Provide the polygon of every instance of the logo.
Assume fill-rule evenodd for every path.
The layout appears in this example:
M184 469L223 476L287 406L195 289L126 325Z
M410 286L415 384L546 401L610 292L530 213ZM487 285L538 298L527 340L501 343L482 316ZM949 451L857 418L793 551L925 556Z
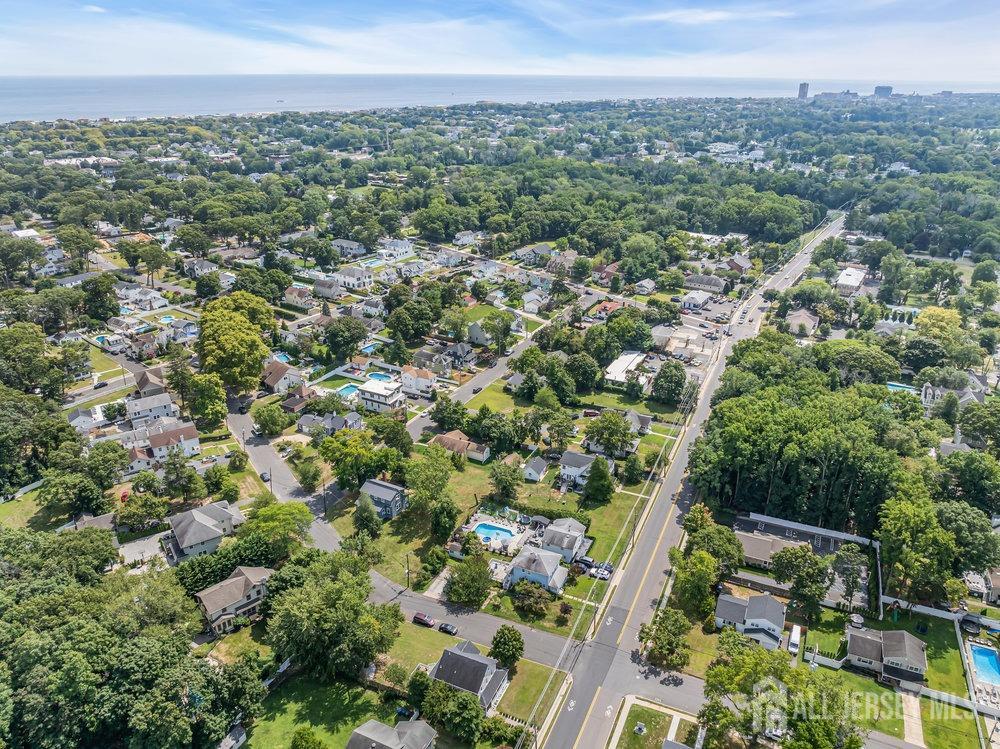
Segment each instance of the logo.
M754 684L752 696L747 711L752 720L752 729L754 734L777 740L782 738L787 731L788 699L787 687L780 681L770 676Z

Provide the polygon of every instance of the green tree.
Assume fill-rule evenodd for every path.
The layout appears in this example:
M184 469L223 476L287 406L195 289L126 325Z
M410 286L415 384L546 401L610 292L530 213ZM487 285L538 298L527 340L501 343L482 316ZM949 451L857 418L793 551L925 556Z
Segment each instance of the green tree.
M313 729L307 726L301 726L293 732L290 749L328 749L328 745L317 736Z
M479 555L467 557L455 565L446 585L446 594L450 602L462 605L477 611L485 602L492 588L489 564L485 556Z
M435 402L429 413L429 417L436 426L443 431L461 430L465 425L467 412L465 406L460 401L454 400L445 395L440 395Z
M812 621L820 614L822 602L833 581L829 560L816 554L807 546L796 546L783 549L772 557L772 569L775 580L781 583L790 583L790 596L799 611L807 621Z
M853 608L854 597L860 588L861 576L867 566L868 560L859 547L853 543L845 543L837 550L832 563L832 569L840 578L843 589L843 600L848 602L849 607Z
M353 517L353 523L357 532L361 533L365 533L372 538L376 538L380 536L382 531L382 521L370 499L366 495L359 498Z
M309 538L309 531L314 518L308 507L303 502L292 502L272 503L250 512L247 520L239 529L238 534L244 537L256 536L267 540L282 558L289 556L293 550L304 544Z
M490 467L490 481L493 488L494 497L503 502L508 503L516 501L519 487L522 481L522 475L520 469L516 466L496 460Z
M491 648L488 655L495 659L502 667L513 670L524 653L524 642L522 634L515 628L509 625L501 625L495 633L491 642Z
M204 431L213 431L223 424L228 413L225 389L221 378L216 373L194 374L190 379L189 398L189 410L198 428Z
M305 492L310 494L316 491L322 480L322 470L314 459L307 459L298 463L296 467L296 474L300 485Z
M326 341L331 355L335 361L346 361L357 354L358 346L368 338L368 330L361 321L349 316L341 316L334 319L326 328Z
M222 289L219 273L214 271L201 276L196 280L195 289L198 297L204 299L216 296L221 293Z
M688 557L684 557L679 549L673 548L670 553L670 559L675 575L674 590L679 606L694 620L703 620L713 609L713 588L719 578L719 565L716 559L707 552L699 550L693 551Z
M735 573L744 560L743 548L732 528L712 523L690 534L684 552L689 554L696 550L701 550L710 554L717 562L719 569L719 579L723 580Z
M461 511L459 507L450 496L442 496L432 504L430 512L430 519L431 539L439 543L445 543L450 537L456 525Z
M203 314L200 320L200 332L196 347L203 372L217 374L225 386L237 392L248 392L258 387L269 350L261 338L260 329L241 314L224 310L217 310Z
M272 403L256 409L252 413L252 419L262 434L269 436L276 436L282 433L284 429L288 426L289 418L288 414L276 403Z
M109 319L118 315L120 310L120 304L114 291L115 277L107 273L103 273L97 276L86 279L80 286L84 294L84 311L91 318L105 322Z
M115 511L115 522L119 525L126 526L132 529L140 529L163 521L167 514L168 504L166 499L150 493L134 493Z
M622 480L626 485L637 484L642 480L644 473L644 468L637 452L633 452L625 460L622 470Z
M94 444L88 451L84 466L84 471L88 478L103 491L107 491L120 482L125 469L129 464L128 452L120 443L112 441L105 441Z
M592 464L584 486L583 495L583 501L591 505L600 504L605 504L610 501L614 493L614 483L606 460L598 455Z
M684 668L690 660L690 647L686 637L692 625L680 610L666 607L656 612L651 622L641 624L638 636L646 649L646 656L651 664L670 671L678 671Z
M454 467L446 450L439 445L429 445L422 456L406 461L405 470L410 509L420 515L428 515L434 503L448 495L447 486Z
M491 337L497 352L497 356L503 356L507 350L507 342L512 330L514 322L514 316L509 312L502 310L497 310L492 312L482 319L482 325L484 329Z
M669 360L663 363L653 380L650 396L652 400L672 406L679 403L687 378L683 367L678 361Z
M593 450L598 445L607 456L616 456L627 452L635 438L628 421L621 413L611 410L606 410L586 425L585 432L588 442Z

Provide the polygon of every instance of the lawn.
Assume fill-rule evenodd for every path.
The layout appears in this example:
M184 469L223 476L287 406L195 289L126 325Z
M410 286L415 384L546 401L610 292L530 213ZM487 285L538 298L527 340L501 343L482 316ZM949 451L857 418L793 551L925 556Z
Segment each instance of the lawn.
M904 629L927 644L927 658L928 662L927 683L930 688L964 697L968 697L968 692L961 655L960 647L952 621L917 614L900 612L897 621L893 621L892 615L887 611L884 621L866 620L866 627L883 630ZM921 633L916 630L919 625L926 627L926 632Z
M675 737L675 741L689 747L694 747L696 742L697 737L699 730L697 723L681 718L679 722Z
M617 749L660 749L664 742L675 717L673 714L640 705L634 704L630 709L617 744ZM636 724L642 722L646 729L644 734L640 735L635 732Z
M871 677L850 672L842 669L840 675L846 687L852 694L854 708L860 724L865 730L874 730L893 737L901 739L904 734L901 698L894 690L875 681Z
M611 408L621 410L634 410L640 413L655 415L663 419L672 419L676 417L677 413L676 409L642 399L633 399L622 392L608 390L582 394L579 398L582 404L600 408Z
M824 608L821 612L820 620L807 628L805 635L805 647L810 648L817 644L821 653L837 654L842 638L843 640L848 615L844 612Z
M131 389L129 386L116 389L113 385L101 391L103 394L85 402L63 408L62 411L65 415L78 408L82 409L86 409L124 399Z
M328 684L306 677L299 676L291 679L274 690L265 700L260 714L254 722L247 745L252 749L289 749L295 729L304 726L313 729L318 737L330 747L345 747L353 730L371 718L392 725L396 723L396 702L385 703L376 693L356 685L338 681Z
M532 333L536 330L543 326L543 323L537 321L524 316L523 321L525 328L528 333Z
M492 312L497 310L497 308L485 303L480 303L465 310L466 321L469 323L476 321L481 320L487 316Z
M388 655L390 660L403 666L411 674L419 664L433 664L439 659L443 650L457 643L460 639L446 634L438 630L421 627L406 620L400 627L400 633ZM485 652L488 648L479 646Z
M977 749L980 745L975 721L971 711L923 698L920 702L924 741L927 749Z
M483 611L492 615L526 625L538 630L550 632L562 636L568 636L576 624L577 618L582 616L582 620L576 629L575 638L583 640L596 611L596 606L582 604L576 601L566 601L574 608L565 624L559 624L555 621L559 615L559 611L561 600L557 599L549 603L545 616L537 619L524 618L513 606L512 600L508 594L497 591L487 602L483 607Z
M705 632L701 622L695 622L684 639L690 647L690 659L683 671L704 680L708 667L717 655L719 633L715 632Z
M642 503L648 501L639 497L617 491L608 504L596 506L582 504L581 508L589 514L591 519L587 535L595 539L588 555L597 560L606 560L616 564L624 551L628 532L632 529L631 523L637 519L638 515L633 515L630 521L629 515L636 503L640 503L637 512L641 511ZM616 547L616 542L624 528L626 530Z
M478 410L481 406L486 405L495 411L508 412L518 408L530 408L532 403L515 397L504 390L505 381L497 380L485 388L468 402L467 408L474 411Z
M576 579L573 583L566 586L563 593L568 596L572 596L598 603L602 601L609 585L608 581L599 580L588 575L582 575ZM588 598L593 590L592 598Z
M515 674L499 703L499 709L503 712L526 721L530 718L535 702L542 698L532 722L538 726L543 722L549 711L565 675L561 670L554 675L546 691L546 685L553 671L551 667L533 661L522 659L517 665Z
M69 512L63 507L42 507L37 500L37 489L8 502L0 503L0 524L12 528L29 528L36 531L47 531L54 530L70 520Z
M256 654L265 659L271 658L272 648L267 642L264 622L259 622L251 627L245 627L224 637L216 643L209 653L214 659L228 665L234 663L242 656L246 654Z
M96 346L90 344L88 347L90 363L94 372L103 372L109 370L121 371L121 365Z

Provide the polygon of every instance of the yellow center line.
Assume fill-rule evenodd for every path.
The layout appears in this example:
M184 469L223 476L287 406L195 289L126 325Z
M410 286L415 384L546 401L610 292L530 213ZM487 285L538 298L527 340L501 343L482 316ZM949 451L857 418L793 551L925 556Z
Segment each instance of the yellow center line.
M589 720L593 708L596 703L598 695L600 694L602 687L598 687L590 704L588 707L581 725L581 730L578 734L577 738L574 743L572 749L575 749L579 743L585 732L583 729Z

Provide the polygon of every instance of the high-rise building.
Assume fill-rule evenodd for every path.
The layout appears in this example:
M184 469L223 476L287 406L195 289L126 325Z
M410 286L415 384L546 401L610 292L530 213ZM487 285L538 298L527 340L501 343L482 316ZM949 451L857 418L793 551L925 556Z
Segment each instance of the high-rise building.
M893 87L888 85L881 85L874 88L874 96L882 98L888 98L892 95Z
M803 100L808 98L809 84L808 82L803 82L799 84L798 93L798 99Z

